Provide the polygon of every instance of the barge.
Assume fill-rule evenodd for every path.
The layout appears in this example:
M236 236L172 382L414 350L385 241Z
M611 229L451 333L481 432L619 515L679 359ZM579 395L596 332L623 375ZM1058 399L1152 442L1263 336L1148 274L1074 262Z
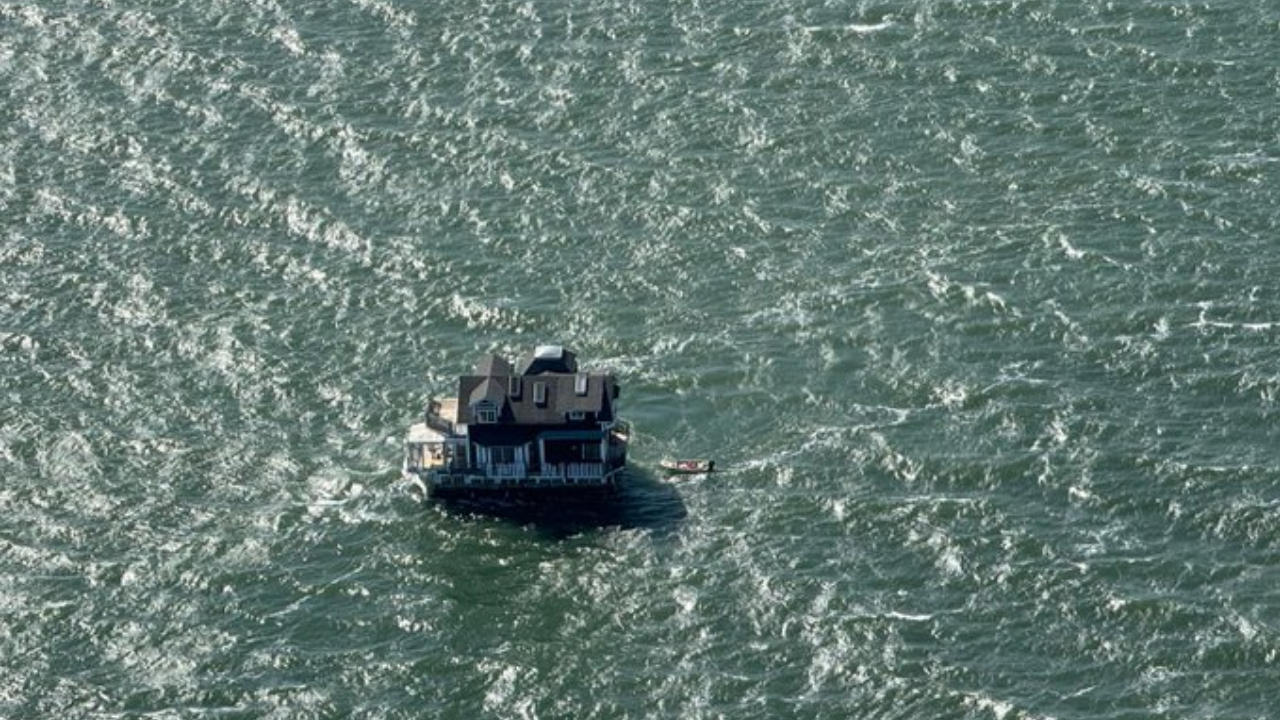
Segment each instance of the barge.
M514 365L499 355L482 356L472 374L459 377L454 396L429 402L421 421L409 428L402 474L408 484L424 495L438 498L562 494L609 494L617 488L626 466L630 428L616 413L621 388L612 373L580 371L575 353L557 345L535 347Z

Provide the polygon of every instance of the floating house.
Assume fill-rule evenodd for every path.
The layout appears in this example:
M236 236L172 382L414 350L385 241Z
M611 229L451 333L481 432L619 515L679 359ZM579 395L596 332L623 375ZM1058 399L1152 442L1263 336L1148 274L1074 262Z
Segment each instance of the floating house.
M409 429L403 473L407 482L435 497L497 493L560 491L609 492L617 486L625 466L630 427L616 415L620 388L613 374L580 371L575 354L559 345L538 346L515 365L495 354L482 357L472 374L459 377L455 396L430 402L422 421Z

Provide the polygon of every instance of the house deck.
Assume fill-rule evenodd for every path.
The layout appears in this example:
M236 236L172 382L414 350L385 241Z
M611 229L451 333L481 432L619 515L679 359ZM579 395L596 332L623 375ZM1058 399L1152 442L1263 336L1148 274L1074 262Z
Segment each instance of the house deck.
M555 345L536 348L518 367L493 354L482 359L473 375L460 376L457 395L429 403L423 420L410 428L404 470L405 477L433 492L564 489L612 489L623 475L630 432L628 424L616 416L617 382L611 374L579 372L574 355Z

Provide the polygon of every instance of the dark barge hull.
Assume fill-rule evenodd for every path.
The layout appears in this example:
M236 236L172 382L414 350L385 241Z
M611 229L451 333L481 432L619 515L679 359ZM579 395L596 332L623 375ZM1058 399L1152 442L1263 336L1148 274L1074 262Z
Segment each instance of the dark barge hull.
M531 502L553 502L563 500L574 500L607 499L617 494L619 487L617 481L602 484L558 485L531 485L511 484L499 486L466 486L462 485L432 486L428 491L428 496L434 499L452 499L514 501Z
M545 478L509 478L498 481L477 479L469 483L454 476L428 475L424 477L406 472L405 477L411 493L421 498L448 500L464 500L510 502L533 504L554 504L563 502L607 500L617 495L626 473L620 468L603 478L549 481Z

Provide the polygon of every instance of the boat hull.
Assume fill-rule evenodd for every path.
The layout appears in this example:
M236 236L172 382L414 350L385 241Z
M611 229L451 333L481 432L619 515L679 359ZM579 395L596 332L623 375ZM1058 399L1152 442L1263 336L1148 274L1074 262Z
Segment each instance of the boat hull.
M695 460L664 460L659 463L664 472L673 475L688 475L709 473L714 471L715 466L715 462L710 460L697 459Z
M429 489L427 497L436 500L454 500L541 503L554 503L570 500L582 500L607 499L617 494L618 488L616 484L612 483L607 485L581 486L534 487L515 486L495 487L437 487Z

